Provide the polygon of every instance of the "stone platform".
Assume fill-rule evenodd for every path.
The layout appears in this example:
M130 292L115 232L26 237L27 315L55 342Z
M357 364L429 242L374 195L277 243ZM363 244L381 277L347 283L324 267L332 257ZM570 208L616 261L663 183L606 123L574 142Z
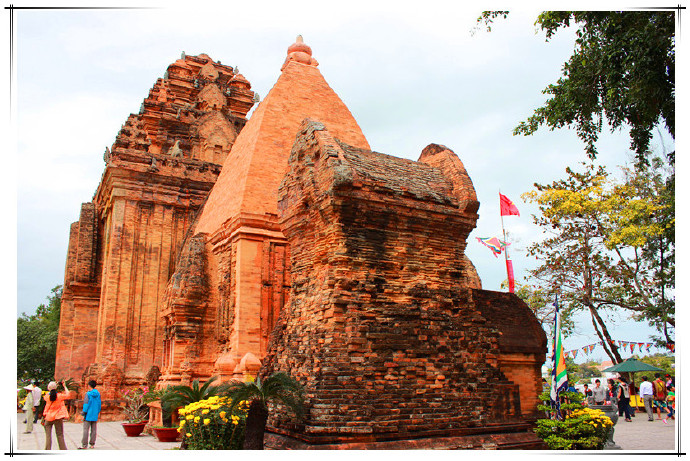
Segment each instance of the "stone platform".
M647 452L662 452L671 453L675 451L676 431L675 421L669 420L669 424L665 425L660 421L648 422L645 414L639 414L629 423L622 422L616 425L615 442L621 447L622 451ZM143 435L134 438L126 437L119 422L103 422L98 424L98 437L95 450L170 450L179 447L179 442L169 443L158 442L153 436ZM23 434L24 426L24 414L19 413L13 431L13 451L18 452L27 452L42 451L45 443L45 435L40 424L34 426L34 431L30 434ZM82 431L82 424L65 423L65 439L69 450L75 450L80 442ZM404 448L416 449L425 447L423 441L419 441ZM6 445L4 452L9 454L10 450ZM53 450L57 450L57 445L54 440ZM356 445L349 449L360 449ZM383 444L380 448L389 448Z

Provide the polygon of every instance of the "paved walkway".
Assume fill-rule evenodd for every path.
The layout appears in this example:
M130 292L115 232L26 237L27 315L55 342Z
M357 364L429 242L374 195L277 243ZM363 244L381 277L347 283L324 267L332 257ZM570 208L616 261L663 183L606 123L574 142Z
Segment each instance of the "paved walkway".
M677 449L675 447L676 439L676 420L668 419L668 425L664 424L662 420L657 419L657 415L655 413L653 422L648 421L646 412L637 410L635 417L631 418L633 422L625 422L624 417L620 417L615 427L614 438L614 442L624 450L664 451L667 450L673 452Z
M88 449L89 452L97 450L168 450L179 447L180 442L159 442L155 436L146 434L135 437L126 437L120 422L99 422L97 429L97 438L94 450ZM33 432L29 434L24 434L25 424L23 424L25 414L17 414L17 451L28 451L43 450L45 445L45 434L44 427L40 425L40 421L34 425ZM81 423L64 422L64 429L65 442L68 450L76 450L81 445L82 431L83 427ZM55 434L53 431L52 440L52 450L59 450Z
M621 417L615 427L614 440L623 450L663 451L661 450L675 451L675 420L669 420L667 426L660 420L649 422L645 412L638 412L631 422L626 422ZM127 437L124 432L119 422L99 422L98 427L98 436L95 450L169 450L179 447L179 442L166 443L158 441L155 436L143 434L138 437ZM24 414L17 414L17 427L18 433L16 451L30 451L43 450L45 439L44 429L40 424L34 425L34 431L30 434L24 434ZM80 444L82 433L82 425L66 422L64 428L66 445L69 450L77 449ZM57 442L53 434L53 451L58 449Z

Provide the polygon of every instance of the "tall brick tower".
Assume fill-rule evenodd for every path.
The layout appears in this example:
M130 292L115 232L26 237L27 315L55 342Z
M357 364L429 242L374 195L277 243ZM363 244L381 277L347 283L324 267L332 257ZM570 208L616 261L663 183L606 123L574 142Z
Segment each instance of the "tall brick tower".
M189 257L172 278L163 312L166 320L166 343L163 379L166 383L188 382L195 377L217 375L226 378L255 375L265 354L268 340L289 289L289 248L278 224L278 189L287 169L291 147L302 120L307 117L317 117L330 122L334 135L354 145L368 149L368 143L350 111L324 79L310 48L299 38L290 46L278 80L257 108L236 141L192 231L193 237L182 251Z
M105 155L105 170L92 202L83 204L79 220L72 225L66 266L56 364L56 377L72 377L79 382L84 374L96 377L105 384L105 398L115 396L118 385L140 382L153 370L163 365L163 321L160 312L164 290L175 267L182 242L198 210L208 195L238 134L246 122L246 114L254 103L254 95L247 80L231 67L215 62L206 55L183 57L170 65L164 78L158 79L143 103L139 113L130 115Z

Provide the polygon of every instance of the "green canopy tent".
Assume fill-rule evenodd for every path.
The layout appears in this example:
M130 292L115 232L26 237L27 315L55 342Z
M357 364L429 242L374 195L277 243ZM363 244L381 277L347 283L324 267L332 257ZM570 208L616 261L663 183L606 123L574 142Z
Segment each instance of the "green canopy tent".
M603 372L613 372L626 373L646 371L663 372L664 370L637 360L633 358L630 358L620 363L603 370Z

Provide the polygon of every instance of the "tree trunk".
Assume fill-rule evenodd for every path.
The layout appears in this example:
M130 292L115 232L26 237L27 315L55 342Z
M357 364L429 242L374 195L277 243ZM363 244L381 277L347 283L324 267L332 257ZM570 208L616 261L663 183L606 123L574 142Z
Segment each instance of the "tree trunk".
M602 346L607 354L614 364L617 364L623 361L618 351L618 349L613 342L605 324L599 315L596 308L591 303L587 302L587 305L590 311L593 325L598 336L602 341Z
M263 450L264 434L268 416L268 410L260 399L254 399L251 403L248 412L246 422L245 437L243 449L248 450Z

